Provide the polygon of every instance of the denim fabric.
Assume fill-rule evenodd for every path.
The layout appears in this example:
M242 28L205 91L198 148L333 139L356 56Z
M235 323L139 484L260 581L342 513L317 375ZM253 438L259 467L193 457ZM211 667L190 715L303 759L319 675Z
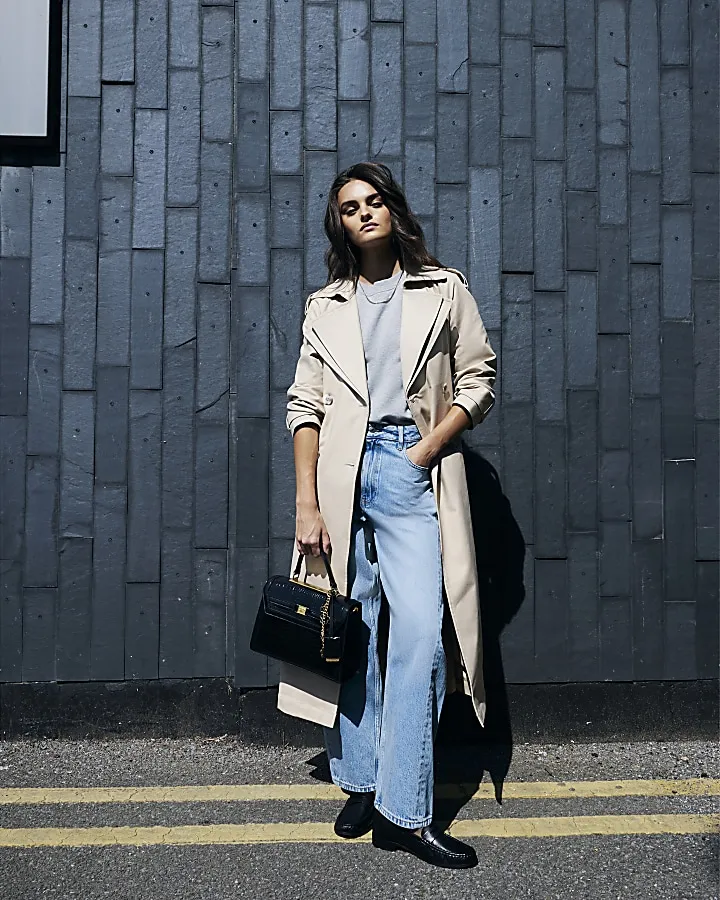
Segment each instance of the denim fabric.
M445 692L446 674L442 632L443 607L441 546L436 504L429 469L411 462L405 451L421 439L416 425L390 425L368 428L353 513L347 592L361 603L367 643L367 665L341 687L338 718L333 728L322 728L333 782L348 791L376 791L375 807L390 820L405 828L418 828L431 822L433 799L433 745ZM378 618L381 600L381 581L389 606L389 630L384 686L377 653Z

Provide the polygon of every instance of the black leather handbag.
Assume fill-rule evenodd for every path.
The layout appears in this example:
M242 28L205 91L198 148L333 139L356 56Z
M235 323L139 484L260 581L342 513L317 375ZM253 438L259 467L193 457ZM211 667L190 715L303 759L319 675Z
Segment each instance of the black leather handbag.
M356 673L360 665L362 645L362 626L361 603L340 594L325 551L321 549L321 554L327 570L330 589L321 588L298 580L304 555L300 554L293 576L273 575L265 583L250 642L251 650L289 663L336 682L343 682Z

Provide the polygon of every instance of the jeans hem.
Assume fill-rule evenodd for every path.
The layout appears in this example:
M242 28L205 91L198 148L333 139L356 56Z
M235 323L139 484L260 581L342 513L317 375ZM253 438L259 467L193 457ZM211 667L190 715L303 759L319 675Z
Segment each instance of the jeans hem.
M400 827L412 829L420 828L430 824L432 821L432 815L419 819L408 819L397 816L390 812L380 803L378 803L376 799L375 808L387 819Z
M337 786L347 791L358 793L368 793L376 791L376 785L355 785L342 779L336 778L335 776L331 775L333 783Z

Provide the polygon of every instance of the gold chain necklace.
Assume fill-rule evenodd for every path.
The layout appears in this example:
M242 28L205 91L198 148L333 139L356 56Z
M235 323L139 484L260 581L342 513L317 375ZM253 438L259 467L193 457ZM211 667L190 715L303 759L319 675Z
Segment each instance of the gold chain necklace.
M404 271L402 269L400 272L395 274L400 276L396 282L396 283L389 298L379 301L371 299L368 295L361 281L358 278L358 285L360 286L365 297L368 302L374 305L379 305L390 302L393 298L400 284L403 280Z

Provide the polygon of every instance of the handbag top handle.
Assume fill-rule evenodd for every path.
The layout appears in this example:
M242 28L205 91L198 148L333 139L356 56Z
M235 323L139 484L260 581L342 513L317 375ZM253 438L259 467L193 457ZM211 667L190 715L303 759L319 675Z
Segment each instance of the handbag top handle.
M320 551L326 568L331 588L337 591L337 584L331 568L329 560L323 548L321 546ZM300 552L293 575L294 580L300 577L299 576L303 560L306 556ZM306 572L307 570L307 564L306 566Z

